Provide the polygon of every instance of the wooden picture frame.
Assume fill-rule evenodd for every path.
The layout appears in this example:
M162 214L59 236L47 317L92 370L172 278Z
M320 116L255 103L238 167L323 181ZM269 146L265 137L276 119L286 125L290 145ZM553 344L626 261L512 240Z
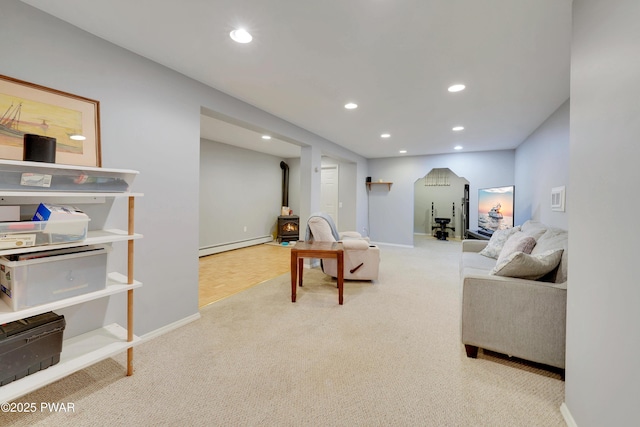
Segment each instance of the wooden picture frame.
M6 76L0 74L0 159L23 160L23 144L24 134L34 134L56 138L56 163L80 166L101 167L99 102L86 98Z

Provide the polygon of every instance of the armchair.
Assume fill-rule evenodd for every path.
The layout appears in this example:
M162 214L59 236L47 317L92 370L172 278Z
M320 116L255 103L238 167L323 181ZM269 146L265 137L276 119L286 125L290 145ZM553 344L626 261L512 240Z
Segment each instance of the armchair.
M334 223L329 215L322 213L316 213L311 215L307 223L307 228L305 238L306 241L323 241L332 242L339 241L343 243L344 251L344 279L351 280L377 280L379 267L380 256L378 247L369 243L369 239L360 235L360 233L352 231L348 232L338 233ZM322 259L322 269L324 273L337 278L337 261L334 259Z

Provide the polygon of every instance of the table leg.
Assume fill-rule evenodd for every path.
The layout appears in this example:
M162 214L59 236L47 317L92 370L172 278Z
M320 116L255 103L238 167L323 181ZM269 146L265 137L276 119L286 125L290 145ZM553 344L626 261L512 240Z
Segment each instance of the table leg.
M304 263L304 257L299 257L298 260L298 282L300 287L304 286L303 285L303 281Z
M297 286L296 282L298 271L297 272L298 261L297 252L291 250L291 299L293 303L296 302L296 290Z
M338 283L339 301L340 306L343 304L344 270L344 252L341 250L337 252L337 272L338 276L337 279Z

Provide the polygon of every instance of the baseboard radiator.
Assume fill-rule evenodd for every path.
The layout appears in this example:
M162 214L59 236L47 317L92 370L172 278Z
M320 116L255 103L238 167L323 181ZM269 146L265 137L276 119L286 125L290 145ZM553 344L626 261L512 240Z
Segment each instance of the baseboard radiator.
M223 243L199 248L199 257L210 255L227 251L251 246L259 244L266 243L273 241L273 237L270 235L232 242Z

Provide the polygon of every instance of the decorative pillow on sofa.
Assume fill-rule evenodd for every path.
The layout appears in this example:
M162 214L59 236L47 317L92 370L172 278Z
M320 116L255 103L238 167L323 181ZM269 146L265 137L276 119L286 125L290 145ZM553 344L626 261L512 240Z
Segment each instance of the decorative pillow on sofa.
M520 252L513 253L500 264L497 263L490 273L494 275L536 280L544 276L556 268L560 262L564 249L556 249L540 253L535 255L531 255Z
M491 258L497 259L498 258L503 247L509 237L514 233L520 230L520 225L509 229L499 230L494 231L486 247L479 252L480 254L485 256Z
M544 224L540 222L531 220L527 220L526 222L521 225L520 231L532 237L537 241L546 231L548 227Z
M512 254L516 252L522 252L530 255L536 243L536 239L528 235L521 231L517 231L508 238L499 255L496 265L502 264Z
M555 270L553 275L547 279L556 283L561 283L567 281L568 249L568 232L562 229L550 227L537 241L536 245L530 254L534 255L554 249L564 249L559 268Z

